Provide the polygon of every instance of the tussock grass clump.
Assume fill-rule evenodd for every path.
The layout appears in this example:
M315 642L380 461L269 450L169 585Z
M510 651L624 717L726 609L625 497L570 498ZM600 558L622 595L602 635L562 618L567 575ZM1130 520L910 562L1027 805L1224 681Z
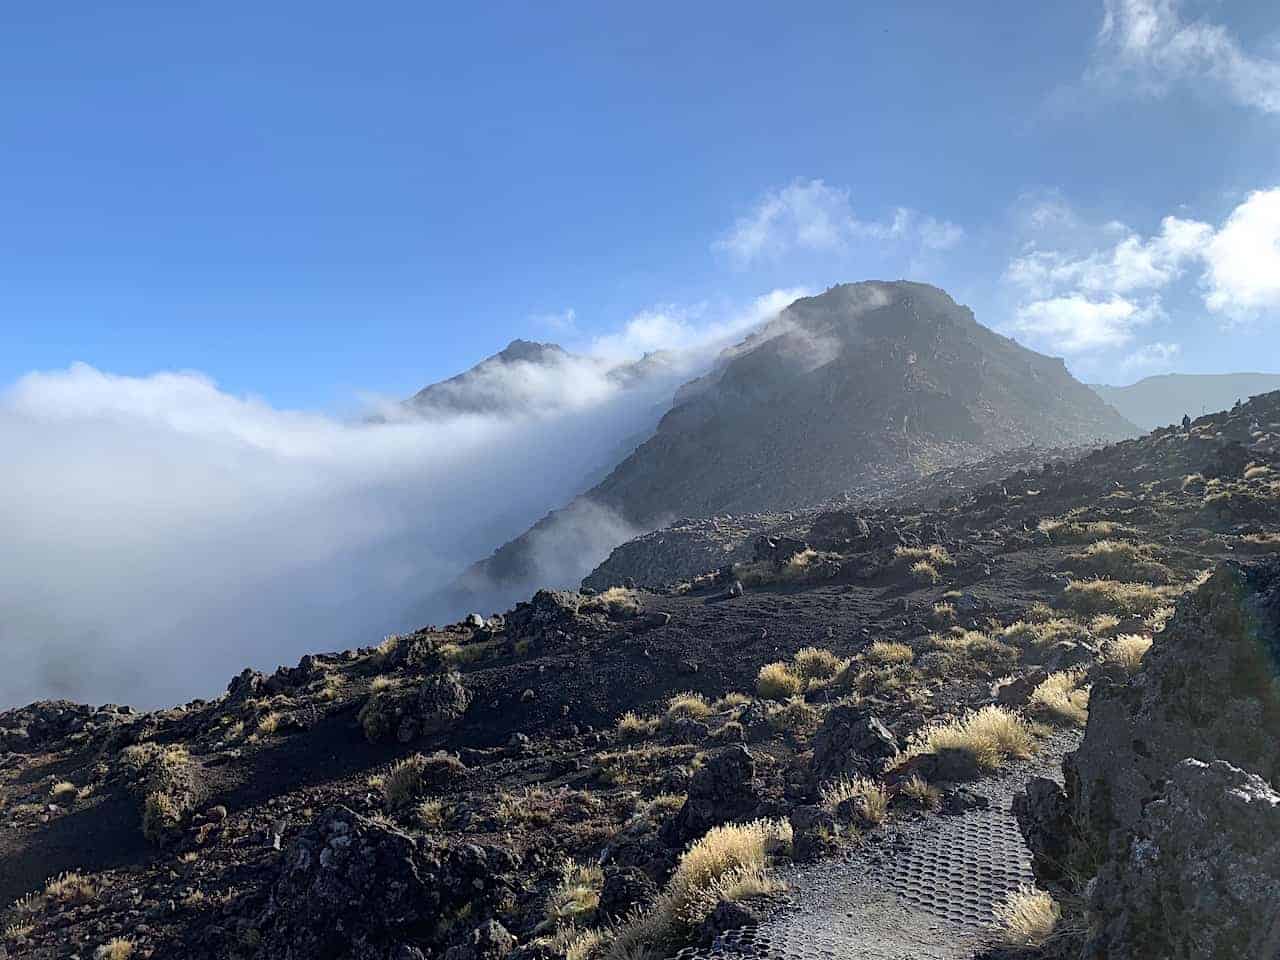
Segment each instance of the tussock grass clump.
M601 611L611 618L625 619L637 616L642 608L636 591L622 587L611 587L588 599L583 605L583 609Z
M557 927L567 923L574 924L594 914L598 905L603 882L603 873L600 867L594 864L583 864L570 861L563 865L561 877L549 894L545 910L546 920Z
M52 799L59 802L70 802L75 799L78 791L75 785L69 781L60 781L53 784L50 788L49 794Z
M1003 707L989 705L964 716L927 727L912 736L905 751L898 757L897 766L915 756L947 750L956 750L971 755L978 766L989 771L997 770L1011 759L1027 759L1034 753L1035 743L1030 726L1015 713Z
M914 658L914 652L911 647L904 643L885 641L875 641L867 648L864 655L867 660L873 663L882 665L909 664Z
M814 646L808 646L797 651L793 658L793 672L799 677L805 680L827 680L835 676L847 665L848 661L839 657L831 651Z
M397 679L386 675L379 675L372 680L370 686L370 691L376 693L391 689L397 686Z
M1256 534L1247 534L1241 537L1239 547L1243 551L1253 553L1264 553L1276 551L1280 551L1280 533L1260 533Z
M1166 583L1172 578L1169 568L1153 558L1154 544L1136 544L1125 541L1105 539L1090 544L1084 551L1070 554L1065 561L1073 570L1096 577L1114 580L1147 581Z
M695 692L687 691L672 696L668 701L665 712L665 718L670 721L679 718L704 719L714 713L711 705L702 695Z
M1056 543L1082 544L1116 537L1124 532L1122 525L1111 521L1103 521L1081 522L1062 519L1045 519L1038 524L1039 530L1049 536Z
M1061 917L1061 909L1051 895L1044 891L1028 886L1024 886L1010 895L993 911L1004 942L1018 946L1041 946L1052 936Z
M1080 668L1052 673L1033 690L1028 700L1027 709L1031 714L1054 722L1082 727L1087 721L1088 715L1089 690L1081 686L1085 676L1085 670Z
M999 635L1000 639L1008 642L1028 644L1037 647L1049 646L1062 640L1073 639L1080 639L1086 631L1081 625L1070 619L1056 617L1047 620L1035 621L1020 620L1002 629Z
M742 582L744 586L760 586L783 583L800 583L818 576L818 569L822 566L813 562L820 556L814 549L807 549L795 555L783 565L766 560L734 564L732 570L734 578Z
M941 576L935 566L926 560L919 560L912 564L909 571L913 580L920 584L927 585L935 585L941 580Z
M935 811L941 808L942 802L942 794L940 790L930 784L922 777L917 774L913 774L899 785L899 792L913 802L925 809Z
M428 799L418 803L414 809L414 816L418 823L425 829L437 830L443 827L446 816L445 804L440 799Z
M889 795L885 787L867 778L845 776L824 784L820 788L819 795L824 806L834 810L843 802L851 800L855 802L862 819L871 824L881 824L887 819L889 807Z
M1049 605L1042 601L1035 601L1026 611L1024 617L1025 620L1032 623L1040 623L1054 619L1057 615L1055 610Z
M135 955L136 945L132 940L121 937L116 937L97 948L94 952L94 960L130 960Z
M1247 466L1242 478L1247 481L1266 478L1272 473L1271 467L1263 464Z
M1089 622L1089 632L1099 637L1104 637L1114 632L1121 622L1119 618L1112 614L1107 614L1103 613L1092 617Z
M931 618L932 622L937 626L946 626L955 622L956 618L956 608L953 603L946 601L940 601L932 605Z
M910 566L915 563L922 561L937 569L954 565L954 561L946 548L938 544L921 547L898 546L894 550L894 559L903 566Z
M1140 634L1123 634L1116 637L1103 647L1103 657L1105 661L1120 665L1130 675L1136 673L1140 667L1142 659L1153 644L1153 638Z
M791 840L790 825L784 821L759 820L743 824L730 824L712 829L687 849L657 901L646 909L633 911L619 925L604 932L604 960L656 960L681 945L721 899L741 899L775 891L781 886L768 870L771 856L788 851Z
M720 711L727 710L746 705L752 702L752 697L744 693L735 691L730 691L715 701L714 706L716 710Z
M97 897L97 887L92 878L77 871L68 871L48 880L44 888L43 896L46 901L66 905L78 905L90 902Z
M1064 602L1072 609L1085 616L1107 613L1122 615L1146 616L1162 606L1173 593L1171 588L1109 580L1069 581L1063 596Z
M632 711L628 711L621 716L617 722L616 728L618 733L623 739L632 740L642 739L653 735L658 729L660 722L658 718L641 716Z
M410 804L422 790L424 770L426 766L426 758L420 754L416 754L395 764L381 780L384 807L387 811L392 812L402 809Z
M1016 648L1001 640L990 637L981 631L955 629L949 633L931 635L928 640L931 647L946 654L946 668L981 667L989 672L995 670L1007 671L1018 661L1020 654Z
M771 700L784 701L802 693L805 687L805 681L793 672L790 665L783 661L768 663L759 670L757 677L757 692L760 697Z

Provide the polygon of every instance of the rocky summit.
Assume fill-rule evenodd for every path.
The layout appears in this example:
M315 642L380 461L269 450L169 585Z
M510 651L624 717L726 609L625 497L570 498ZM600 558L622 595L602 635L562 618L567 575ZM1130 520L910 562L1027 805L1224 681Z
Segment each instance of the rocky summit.
M1275 959L1280 822L1280 392L1138 438L1038 453L1025 445L920 481L899 501L846 499L810 510L737 514L671 526L694 547L623 550L637 576L572 590L538 590L498 615L473 614L350 650L314 653L269 674L244 670L216 697L158 711L41 701L0 715L0 957L216 960L627 960L777 949L788 955ZM670 463L688 431L740 424L729 398L758 414L791 401L774 393L756 352L787 358L785 379L833 402L867 388L836 373L828 334L847 352L899 358L892 377L918 385L918 403L872 405L872 415L900 432L864 449L925 451L1039 438L1035 410L1071 404L1075 419L1051 440L1075 441L1125 425L1079 395L1061 368L983 332L938 292L911 284L837 289L794 312L794 329L740 350L662 429L637 462ZM796 497L859 481L848 443L823 469L846 462L846 480L785 481ZM945 403L945 371L967 364L977 380L964 403ZM1013 419L1014 398L1039 381L1048 400ZM753 445L745 436L724 457L743 471ZM865 306L857 321L831 319L836 304ZM962 344L991 343L987 365ZM835 438L815 413L811 435Z
M903 281L845 284L793 303L764 329L723 352L709 373L682 386L654 432L595 486L468 571L447 606L463 609L503 586L513 597L533 585L550 542L565 541L559 553L584 557L573 572L581 578L604 556L587 556L579 545L597 545L601 514L614 518L620 529L647 531L676 518L796 510L836 499L863 499L892 493L936 471L1030 445L1057 447L1102 442L1134 435L1138 429L1069 373L1061 360L1035 353L979 324L971 311L934 286Z

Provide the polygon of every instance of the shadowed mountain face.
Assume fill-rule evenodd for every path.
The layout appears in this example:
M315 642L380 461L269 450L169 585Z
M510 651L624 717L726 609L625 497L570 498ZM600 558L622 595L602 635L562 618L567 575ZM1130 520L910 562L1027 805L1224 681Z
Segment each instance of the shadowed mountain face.
M1097 393L1127 419L1144 429L1152 429L1178 422L1184 414L1194 418L1210 411L1230 408L1237 400L1246 401L1253 396L1280 389L1280 374L1250 373L1200 375L1184 374L1167 374L1148 377L1128 386L1090 385Z
M910 282L870 282L840 286L794 303L763 330L723 353L710 373L684 386L654 434L591 490L470 570L446 605L456 609L497 596L519 596L553 570L565 585L584 575L609 552L597 530L649 530L676 517L795 508L838 497L875 495L934 470L1028 444L1062 445L1130 436L1137 430L1066 370L1063 361L1038 354L980 325L969 310L935 287Z

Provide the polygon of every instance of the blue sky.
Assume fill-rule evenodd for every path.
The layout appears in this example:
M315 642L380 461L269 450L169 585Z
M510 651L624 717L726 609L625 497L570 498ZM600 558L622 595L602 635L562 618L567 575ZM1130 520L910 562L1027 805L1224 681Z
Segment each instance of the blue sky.
M1068 360L1079 376L1124 383L1158 370L1280 369L1280 146L1280 13L1273 4L1116 0L1062 4L645 3L375 4L310 3L8 5L0 16L0 383L80 361L118 375L197 369L232 394L256 394L277 407L345 411L361 393L403 394L457 371L519 336L644 347L644 330L693 330L733 321L770 290L819 290L836 281L905 276L942 284L987 323Z

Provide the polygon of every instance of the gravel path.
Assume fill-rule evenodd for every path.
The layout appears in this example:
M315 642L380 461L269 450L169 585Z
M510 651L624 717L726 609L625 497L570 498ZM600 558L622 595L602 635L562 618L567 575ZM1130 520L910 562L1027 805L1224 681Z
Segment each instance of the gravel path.
M1004 776L973 784L971 790L989 801L988 807L950 816L933 816L895 826L839 859L792 869L783 874L791 890L788 903L759 925L722 934L711 948L682 950L677 960L742 956L786 960L862 958L869 960L966 960L991 942L992 909L1010 892L1031 881L1030 858L1011 811L1012 798L1032 775L1059 778L1061 757L1078 744L1080 733L1073 731L1052 737L1033 760L1018 764Z

